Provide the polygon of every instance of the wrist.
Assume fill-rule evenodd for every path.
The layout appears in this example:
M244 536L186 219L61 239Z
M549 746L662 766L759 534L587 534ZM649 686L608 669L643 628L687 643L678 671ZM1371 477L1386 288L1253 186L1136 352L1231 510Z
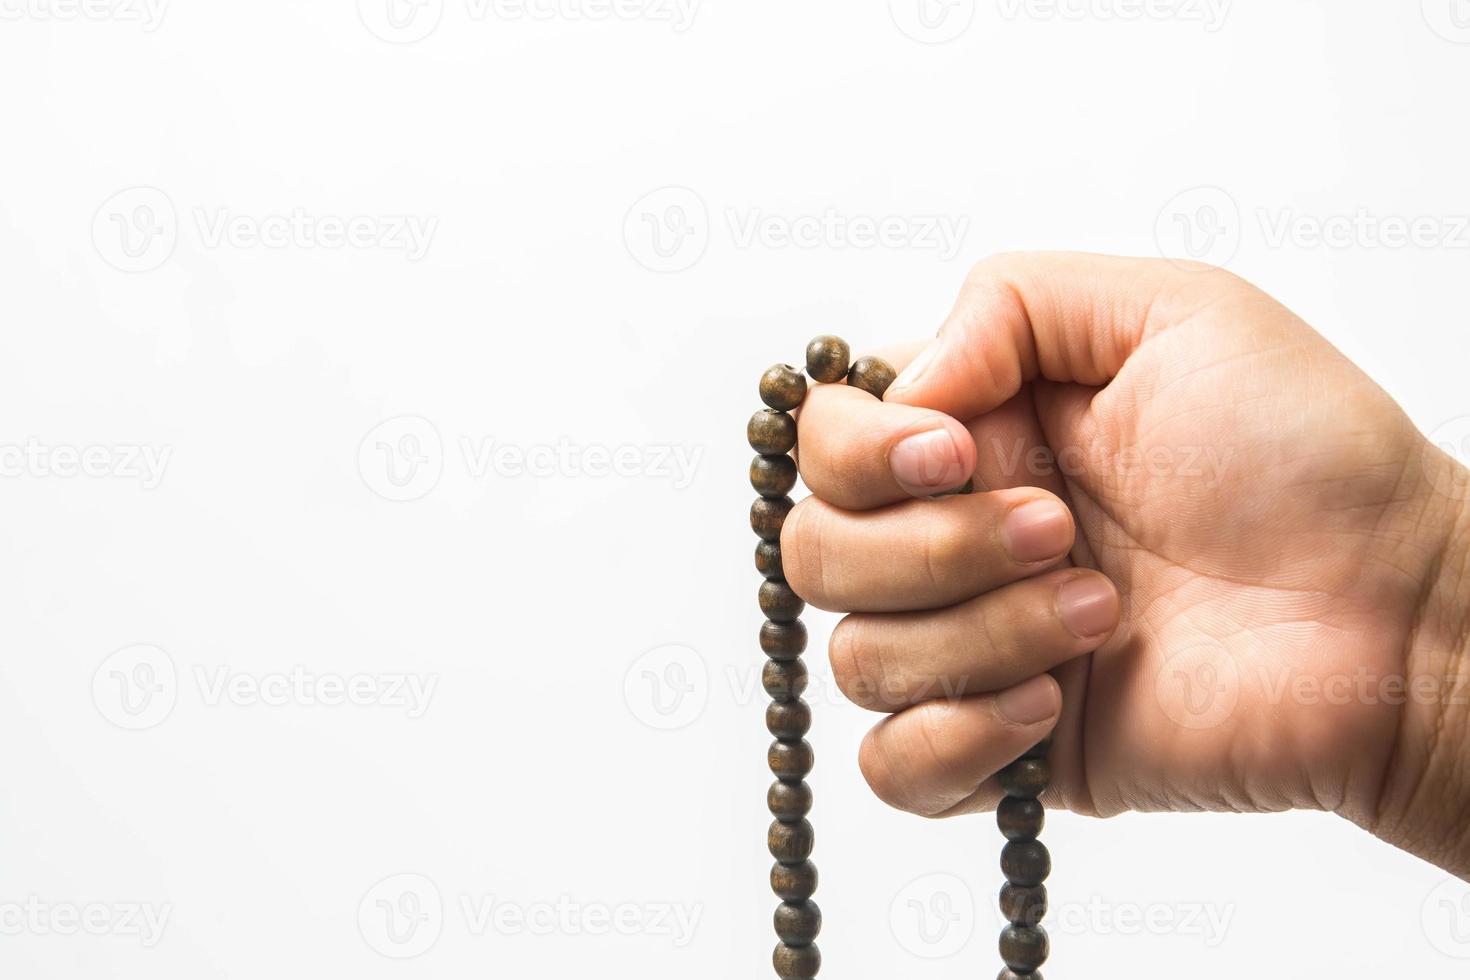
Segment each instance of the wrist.
M1410 690L1424 692L1405 704L1370 830L1381 838L1460 876L1470 878L1470 471L1443 454L1427 451L1425 510L1418 524L1431 560L1404 647L1406 680Z

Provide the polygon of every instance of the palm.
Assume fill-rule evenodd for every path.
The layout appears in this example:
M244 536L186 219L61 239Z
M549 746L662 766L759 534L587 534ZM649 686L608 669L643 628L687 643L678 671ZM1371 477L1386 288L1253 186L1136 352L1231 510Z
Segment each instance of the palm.
M1077 561L1094 566L1116 581L1126 603L1125 626L1099 651L1057 671L1067 705L1054 756L1060 802L1086 813L1188 808L1270 810L1304 806L1341 807L1372 799L1400 709L1379 685L1404 674L1403 645L1414 609L1414 586L1380 531L1406 518L1399 481L1418 444L1416 433L1386 395L1305 324L1255 293L1149 335L1106 389L1037 382L997 413L971 423L994 484L1038 483L1064 495L1078 515ZM1043 442L1058 456L1057 472L1005 470L997 432L1017 441Z

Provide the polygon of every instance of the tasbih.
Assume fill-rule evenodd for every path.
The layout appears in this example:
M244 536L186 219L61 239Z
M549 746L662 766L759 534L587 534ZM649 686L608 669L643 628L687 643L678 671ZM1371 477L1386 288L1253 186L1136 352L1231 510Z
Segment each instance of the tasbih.
M822 962L816 942L822 915L812 899L819 878L811 857L816 839L808 817L814 798L806 777L814 766L814 752L806 737L811 725L811 708L802 698L809 676L801 657L807 645L807 632L799 617L806 605L785 580L780 547L781 529L794 504L790 495L799 472L791 454L797 443L797 422L791 413L806 398L807 380L796 367L778 363L762 375L758 392L767 408L756 412L747 425L747 437L757 454L750 466L750 481L759 495L750 510L750 525L760 539L755 552L755 565L764 578L757 597L766 620L760 628L760 645L767 658L762 674L763 687L771 699L765 713L767 729L774 738L768 750L768 764L776 779L767 792L768 809L775 818L768 830L768 848L775 861L770 873L771 888L781 900L773 915L778 942L773 953L774 972L784 980L812 980ZM1050 870L1050 854L1038 838L1045 812L1038 798L1049 784L1048 739L1001 770L997 777L1005 795L997 809L997 823L1006 840L1000 862L1006 882L1000 891L1000 907L1009 924L1001 933L999 947L1005 965L997 980L1043 980L1039 970L1049 951L1048 937L1039 924L1048 907L1044 882ZM881 400L896 376L893 367L877 357L862 357L850 364L850 345L835 336L819 336L806 348L806 371L816 383L845 382ZM957 492L971 492L972 483Z

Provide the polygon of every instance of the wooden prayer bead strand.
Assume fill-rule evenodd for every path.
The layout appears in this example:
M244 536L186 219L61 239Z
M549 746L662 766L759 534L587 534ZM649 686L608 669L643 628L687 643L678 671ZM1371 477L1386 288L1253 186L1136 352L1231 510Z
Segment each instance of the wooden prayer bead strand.
M1006 881L1000 892L1000 908L1009 923L1000 935L999 950L1005 965L997 980L1044 980L1039 970L1049 954L1049 939L1040 922L1047 909L1047 896L1044 882L1051 870L1051 859L1046 847L1037 838L1044 824L1044 809L1038 798L1050 783L1050 769L1045 757L1052 741L1050 737L1001 770L998 777L1006 796L997 807L997 823L1007 842L1002 851L1000 864Z
M774 740L768 748L768 765L776 779L767 790L767 805L774 819L768 830L768 848L775 860L770 876L771 887L781 901L772 918L779 942L773 952L773 967L782 980L810 980L818 974L821 958L815 940L820 930L821 912L811 899L818 882L817 868L809 859L816 837L808 818L814 795L805 780L814 763L812 748L805 738L811 722L810 707L800 698L809 680L802 658L808 634L798 618L806 605L785 581L780 549L781 529L794 504L787 494L794 488L798 468L789 454L796 444L796 423L789 413L800 405L808 389L806 378L794 367L780 363L764 372L758 390L766 409L756 412L747 425L748 441L758 454L750 465L750 482L759 495L750 510L750 525L760 540L755 551L755 566L764 578L757 596L766 620L760 630L760 646L768 659L762 671L762 685L772 700L766 710L766 725ZM819 383L844 381L881 399L895 377L894 369L879 358L865 357L850 365L850 346L838 337L824 336L814 339L806 349L806 371ZM1027 828L1028 811L1015 816L1016 827ZM1018 949L1031 938L1028 933L1017 938Z

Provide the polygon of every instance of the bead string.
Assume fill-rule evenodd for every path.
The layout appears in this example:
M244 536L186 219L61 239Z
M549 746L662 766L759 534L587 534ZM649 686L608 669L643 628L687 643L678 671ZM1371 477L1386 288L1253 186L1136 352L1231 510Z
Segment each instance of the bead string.
M764 576L757 597L766 620L760 628L760 646L768 659L762 671L762 685L772 701L766 708L766 726L774 740L768 750L768 764L775 778L766 796L773 819L768 831L768 848L775 861L770 873L771 888L781 900L773 915L778 942L773 953L774 972L783 980L813 980L822 962L816 942L822 915L812 899L819 877L811 859L815 832L807 817L814 798L806 778L815 763L811 744L804 738L811 726L811 707L801 698L809 679L803 659L808 633L799 618L806 604L785 581L780 548L781 527L794 504L789 494L796 484L797 466L790 453L797 441L797 423L790 413L804 401L808 382L798 368L780 363L765 371L758 389L766 408L754 413L747 426L748 441L758 454L750 465L750 481L759 495L750 510L750 525L760 539L755 551L755 567ZM998 778L1006 795L997 809L997 821L1006 840L1000 863L1007 882L1000 892L1000 905L1009 923L1000 936L1000 954L1006 965L997 980L1044 980L1038 970L1048 954L1048 939L1039 922L1048 907L1044 881L1050 870L1050 855L1037 837L1045 819L1039 796L1049 784L1048 739L1002 770ZM819 383L847 382L881 400L896 376L893 368L878 357L863 357L850 364L850 345L835 336L820 336L806 348L806 373ZM972 492L969 482L957 492Z

